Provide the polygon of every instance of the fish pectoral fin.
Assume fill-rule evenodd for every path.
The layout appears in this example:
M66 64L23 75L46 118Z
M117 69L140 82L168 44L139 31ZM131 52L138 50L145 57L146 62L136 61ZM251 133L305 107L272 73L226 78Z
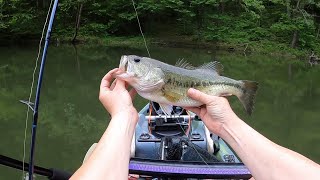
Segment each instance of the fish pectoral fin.
M165 91L164 93L164 97L169 101L172 102L176 102L180 100L181 98L182 100L183 95L181 95L181 94L169 91Z
M159 105L161 109L164 113L164 114L168 116L169 114L170 116L173 110L173 106L168 104L159 103Z

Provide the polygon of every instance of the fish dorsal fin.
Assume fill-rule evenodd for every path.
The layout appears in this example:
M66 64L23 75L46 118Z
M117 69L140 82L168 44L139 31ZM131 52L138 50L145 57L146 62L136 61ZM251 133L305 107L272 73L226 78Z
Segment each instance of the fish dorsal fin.
M183 59L179 59L176 63L175 66L186 69L192 70L197 69L188 62L182 58Z
M196 68L199 69L204 69L216 72L218 75L222 75L221 74L223 71L223 66L220 62L216 61L211 61L213 62L206 63Z

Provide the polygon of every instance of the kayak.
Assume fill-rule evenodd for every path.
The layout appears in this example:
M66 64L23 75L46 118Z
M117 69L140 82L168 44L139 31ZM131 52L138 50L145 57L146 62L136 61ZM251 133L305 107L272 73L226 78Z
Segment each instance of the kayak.
M173 107L173 113L170 115L165 115L157 103L149 102L139 113L139 118L132 141L131 148L131 159L129 165L129 173L139 177L148 177L157 178L161 177L186 178L198 178L241 179L248 179L252 177L250 172L234 152L223 139L209 131L199 117L195 114L187 111L179 107ZM87 153L85 159L90 155L94 148L94 144Z

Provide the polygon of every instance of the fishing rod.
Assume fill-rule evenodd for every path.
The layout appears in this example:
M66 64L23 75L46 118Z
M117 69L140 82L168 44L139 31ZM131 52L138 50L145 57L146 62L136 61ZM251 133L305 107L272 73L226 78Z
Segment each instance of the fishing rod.
M34 170L34 174L36 174L44 176L51 180L68 180L71 176L73 174L64 171L53 168L48 169L43 167L38 166L34 166L33 168ZM27 163L23 163L23 162L3 155L0 155L0 164L13 168L22 170L27 171L29 170L28 166L30 165ZM25 169L23 168L26 167Z
M153 177L180 178L209 178L220 179L224 178L237 179L250 179L252 176L249 171L243 163L211 163L205 164L201 162L184 162L177 161L155 160L147 159L131 158L129 164L129 174L136 174L145 175ZM50 169L38 166L34 166L34 173L40 175L47 177L50 180L69 180L72 174L59 169L50 168ZM0 164L17 169L23 170L23 162L6 156L0 155ZM28 167L28 163L24 163L24 166ZM25 171L29 170L26 167Z
M52 27L55 16L56 11L58 4L58 0L55 0L52 8L49 22L46 34L44 49L43 50L40 68L38 79L36 94L34 106L35 107L31 108L33 112L32 133L31 140L30 156L29 163L29 169L28 167L29 173L29 180L33 180L34 164L34 152L35 150L36 132L38 120L38 111L40 99L40 95L42 82L44 70L46 59L47 51L49 44L49 39L50 41ZM27 105L30 107L29 103Z

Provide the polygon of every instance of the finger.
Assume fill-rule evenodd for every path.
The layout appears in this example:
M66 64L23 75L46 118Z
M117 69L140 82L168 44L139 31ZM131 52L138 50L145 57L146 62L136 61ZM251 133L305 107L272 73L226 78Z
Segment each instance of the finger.
M191 111L198 115L200 115L201 109L198 107L185 107L183 108L189 111Z
M100 90L103 89L109 89L110 83L112 81L113 77L113 73L115 73L118 69L119 68L114 68L116 69L111 70L102 78L100 86Z
M137 92L133 87L129 92L130 95L132 99L133 100L137 93Z
M211 96L192 88L190 88L187 93L189 97L190 97L195 100L199 101L204 104L207 104L211 102L213 100L211 99L215 97L213 96Z
M116 84L117 80L116 78L112 83L110 87L110 90L113 90Z
M125 89L125 86L126 82L124 80L118 79L117 78L117 82L114 88L115 89Z

